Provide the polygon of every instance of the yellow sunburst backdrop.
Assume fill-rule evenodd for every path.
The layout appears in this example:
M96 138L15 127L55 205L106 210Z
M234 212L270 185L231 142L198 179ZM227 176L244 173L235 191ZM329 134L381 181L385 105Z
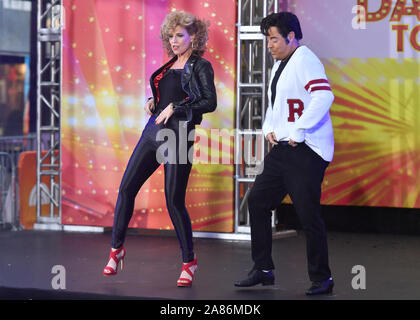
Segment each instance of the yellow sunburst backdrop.
M391 58L377 58L355 59L323 59L336 98L331 109L335 135L336 147L333 162L328 170L324 185L323 203L332 204L375 206L420 207L420 116L419 112L420 92L418 88L420 81L420 65L418 59L414 58L395 59Z

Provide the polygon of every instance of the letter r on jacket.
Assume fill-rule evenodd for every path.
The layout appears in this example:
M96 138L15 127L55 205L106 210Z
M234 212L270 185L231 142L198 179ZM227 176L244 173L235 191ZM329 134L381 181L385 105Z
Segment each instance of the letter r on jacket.
M304 102L298 99L288 99L287 101L289 108L289 113L288 122L294 122L296 121L295 116L295 114L297 114L299 119L303 113L304 107Z

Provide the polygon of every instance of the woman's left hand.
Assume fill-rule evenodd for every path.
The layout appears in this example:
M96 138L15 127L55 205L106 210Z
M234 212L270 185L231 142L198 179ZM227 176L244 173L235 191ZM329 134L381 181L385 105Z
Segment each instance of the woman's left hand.
M156 124L160 124L163 120L165 125L166 124L168 120L173 114L174 112L173 105L171 102L159 115L156 119L155 122Z

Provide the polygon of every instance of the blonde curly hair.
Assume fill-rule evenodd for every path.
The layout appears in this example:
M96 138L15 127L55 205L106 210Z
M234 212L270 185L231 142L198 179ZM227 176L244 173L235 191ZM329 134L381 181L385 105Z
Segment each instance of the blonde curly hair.
M193 45L193 54L198 54L196 55L202 56L206 50L206 46L208 38L208 28L210 24L208 21L201 20L192 14L182 11L176 11L168 14L163 22L161 26L160 33L160 37L162 41L163 48L166 49L169 56L174 56L169 40L169 36L174 30L178 26L185 28L190 36L195 34Z

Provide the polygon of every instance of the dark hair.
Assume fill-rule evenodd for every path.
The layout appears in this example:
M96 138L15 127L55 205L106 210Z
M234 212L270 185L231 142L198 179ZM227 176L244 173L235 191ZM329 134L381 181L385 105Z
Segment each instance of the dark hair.
M296 15L290 12L280 12L278 13L273 13L264 18L261 23L260 28L262 33L266 36L268 36L268 30L272 27L277 27L279 33L285 38L287 38L287 36L292 30L295 34L295 39L299 40L303 38L303 35L301 30L300 23Z

